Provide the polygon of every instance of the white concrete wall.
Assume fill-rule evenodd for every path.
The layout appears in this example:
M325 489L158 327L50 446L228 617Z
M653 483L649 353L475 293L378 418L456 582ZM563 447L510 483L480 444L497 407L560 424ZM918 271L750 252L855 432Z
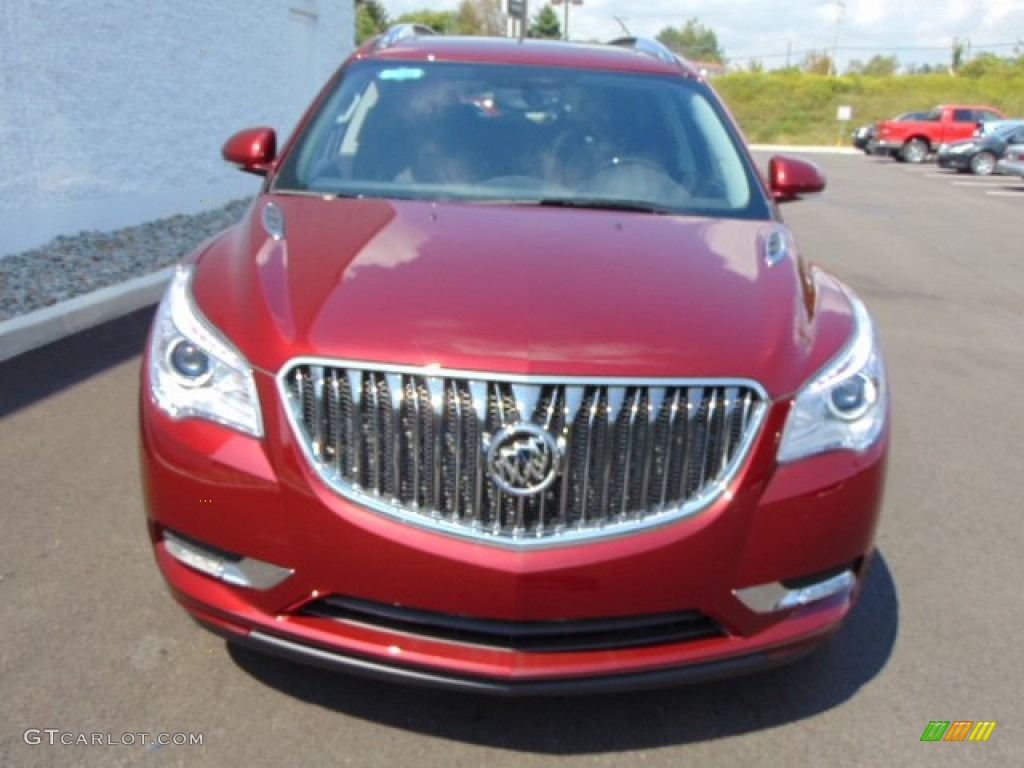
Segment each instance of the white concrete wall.
M174 213L194 213L256 190L258 179L230 169L220 160L220 145L235 129L267 123L286 136L317 91L353 47L353 0L3 0L0 4L0 256L40 245L59 234L73 234L83 229L111 229Z

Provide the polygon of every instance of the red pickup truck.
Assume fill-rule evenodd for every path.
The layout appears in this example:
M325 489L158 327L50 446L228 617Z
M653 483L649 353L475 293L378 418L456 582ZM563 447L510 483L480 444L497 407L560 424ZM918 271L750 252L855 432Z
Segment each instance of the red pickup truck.
M924 119L915 121L883 121L877 124L873 149L874 154L889 155L902 162L921 163L942 144L970 138L979 122L1001 119L1005 117L999 110L985 106L963 105L940 105L929 112Z

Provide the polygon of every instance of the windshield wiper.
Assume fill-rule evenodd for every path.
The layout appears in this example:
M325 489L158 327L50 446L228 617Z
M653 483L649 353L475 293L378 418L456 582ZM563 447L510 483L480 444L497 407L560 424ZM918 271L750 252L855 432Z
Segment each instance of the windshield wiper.
M274 194L289 196L324 198L361 199L367 195L357 193L330 190L308 190L288 188L274 188L269 191Z
M638 212L665 215L677 214L679 212L672 208L642 201L596 198L560 198L543 198L536 201L537 205L548 207L558 207L616 211Z

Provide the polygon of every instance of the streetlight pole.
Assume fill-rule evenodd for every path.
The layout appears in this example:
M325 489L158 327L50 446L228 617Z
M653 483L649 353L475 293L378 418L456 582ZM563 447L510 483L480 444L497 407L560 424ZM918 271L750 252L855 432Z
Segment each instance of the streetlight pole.
M528 0L507 0L507 16L511 21L511 29L506 32L518 36L521 42L525 37L527 32L528 6Z
M552 5L564 4L564 20L563 39L569 40L569 36L570 4L582 5L584 0L551 0Z

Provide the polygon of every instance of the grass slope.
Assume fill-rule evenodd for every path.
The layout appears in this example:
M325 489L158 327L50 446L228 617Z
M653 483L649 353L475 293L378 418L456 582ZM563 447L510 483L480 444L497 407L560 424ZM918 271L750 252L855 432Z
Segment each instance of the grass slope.
M973 77L954 77L947 74L930 74L877 77L854 75L832 77L798 71L788 70L756 73L733 73L716 78L712 83L737 119L749 141L757 143L824 144L849 143L849 133L858 125L875 122L906 111L928 109L942 103L980 104L997 107L1011 117L1024 117L1024 70ZM836 120L839 105L850 105L853 111L853 121L843 126Z

